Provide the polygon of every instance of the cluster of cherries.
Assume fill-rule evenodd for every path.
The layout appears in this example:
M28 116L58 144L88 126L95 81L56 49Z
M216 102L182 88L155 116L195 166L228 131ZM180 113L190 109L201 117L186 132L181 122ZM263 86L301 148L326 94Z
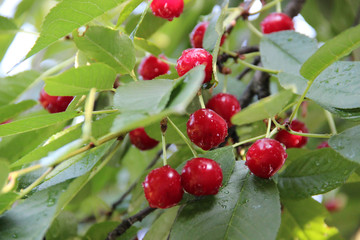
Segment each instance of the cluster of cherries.
M181 175L174 169L167 165L153 170L147 175L143 185L145 196L152 208L166 208L174 206L180 202L185 191L196 196L211 195L217 194L221 185L223 177L221 167L216 161L206 158L193 158L186 163L182 170ZM225 93L219 93L210 99L206 105L206 108L200 109L191 114L187 123L187 133L190 140L196 145L204 150L209 150L216 147L225 141L228 133L228 127L232 126L231 117L242 109L235 96ZM285 130L280 130L274 139L265 138L256 141L248 150L246 156L246 164L253 174L262 178L270 178L282 167L287 157L286 148L301 148L307 143L307 137L294 135ZM212 78L212 55L203 48L204 35L209 24L205 21L196 25L190 36L190 42L193 48L185 50L177 61L176 68L179 76L183 76L193 68L199 65L205 65L205 75L203 83L209 83ZM166 60L164 56L159 57L149 56L143 59L139 66L138 71L143 80L151 80L170 71L169 65L161 59ZM184 0L152 0L151 7L153 14L171 21L175 17L179 17L183 10ZM285 30L294 30L294 25L291 18L282 13L272 13L262 21L261 27L264 34ZM68 96L50 96L43 89L40 94L40 103L51 113L61 112L65 110L74 97ZM143 127L134 130L129 133L131 143L141 150L153 149L159 142L148 136ZM308 131L304 123L294 119L289 126L292 131L307 133ZM224 43L227 36L223 35L220 44ZM328 147L327 143L323 143L319 148Z

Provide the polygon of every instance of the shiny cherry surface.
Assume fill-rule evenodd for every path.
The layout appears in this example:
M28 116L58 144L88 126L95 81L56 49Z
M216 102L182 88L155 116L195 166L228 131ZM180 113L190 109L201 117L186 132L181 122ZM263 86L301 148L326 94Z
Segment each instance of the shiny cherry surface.
M232 126L231 121L231 117L235 114L241 110L240 104L235 96L227 93L219 93L211 98L206 105L206 108L211 109L221 116L227 122L228 126L228 127Z
M157 140L150 138L143 127L140 127L129 132L129 135L131 143L139 149L142 150L148 150L154 148L159 143Z
M203 39L207 28L209 24L209 22L205 21L203 22L201 22L196 25L190 35L190 42L193 48L203 48ZM222 46L226 38L225 35L223 35L220 42L220 46Z
M200 109L191 114L187 124L187 133L191 141L198 146L204 150L209 150L217 146L224 141L228 133L228 129L226 121L214 111L210 109Z
M270 13L261 23L261 27L263 34L267 34L280 31L289 30L294 30L294 24L291 18L287 15L283 13Z
M152 55L149 56L144 58L143 59L138 68L138 72L141 77L145 80L151 80L161 75L166 74L169 70L169 66L168 64L164 62Z
M178 60L177 59L176 69L179 75L179 76L183 76L185 74L193 68L199 65L205 65L205 74L204 83L211 81L212 77L212 55L205 50L201 48L191 48L183 51L182 54Z
M177 171L167 165L162 167L152 170L146 177L142 185L144 190L145 196L151 208L168 208L173 206L180 202L182 198L183 194L183 189L181 183L181 178Z
M184 0L153 0L150 6L151 9L154 15L168 20L172 21L174 17L179 17L183 11L184 4Z
M275 137L276 140L282 143L287 147L285 148L300 148L306 145L308 139L307 137L295 135L291 134L285 130L280 130ZM308 133L308 130L303 122L294 119L290 125L290 129L297 132L304 133Z
M275 174L283 165L287 157L287 153L286 153L285 149L281 143L273 139L264 138L256 141L248 150L246 157L246 164L252 173L257 176L261 178L269 178Z
M197 196L208 195L213 195L217 194L222 183L223 177L222 170L219 164L215 161L211 159L205 158L193 158L186 163L182 171L181 178L182 185L185 191L189 193Z
M44 89L42 89L40 93L40 96L39 100L42 106L51 113L56 113L65 111L70 103L73 99L73 96L50 96L50 95L46 93Z

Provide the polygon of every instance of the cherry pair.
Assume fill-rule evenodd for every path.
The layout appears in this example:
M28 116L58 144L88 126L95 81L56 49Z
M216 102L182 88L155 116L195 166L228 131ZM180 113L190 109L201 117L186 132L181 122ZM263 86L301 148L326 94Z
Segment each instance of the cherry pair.
M196 196L213 195L217 194L221 185L223 177L222 170L219 164L214 160L206 158L193 158L187 162L182 170L181 175L175 170L168 165L153 170L146 176L145 180L142 184L144 189L145 196L151 208L168 208L176 205L181 201L184 191Z

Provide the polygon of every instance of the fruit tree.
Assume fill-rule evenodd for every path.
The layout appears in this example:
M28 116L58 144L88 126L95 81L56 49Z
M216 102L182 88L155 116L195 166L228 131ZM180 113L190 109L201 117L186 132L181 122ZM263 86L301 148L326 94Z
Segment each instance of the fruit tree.
M352 0L110 0L0 0L0 240L99 240L168 240L277 240L306 239L317 240L360 239L360 78L360 0ZM15 9L5 11L12 4Z

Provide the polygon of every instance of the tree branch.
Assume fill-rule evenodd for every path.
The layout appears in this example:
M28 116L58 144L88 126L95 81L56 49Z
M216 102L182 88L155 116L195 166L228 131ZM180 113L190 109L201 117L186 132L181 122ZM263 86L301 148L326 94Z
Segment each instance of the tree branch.
M247 87L239 100L240 105L242 109L248 106L251 102L254 96L257 95L259 100L260 99L266 97L270 95L269 82L270 76L267 72L256 71L254 76L253 78Z
M148 207L146 208L134 215L126 219L120 224L111 232L108 235L106 239L107 240L116 240L116 238L120 236L124 233L135 223L139 221L141 221L147 216L155 210L157 210L154 208Z
M290 17L292 18L296 16L300 13L302 9L304 4L305 4L306 0L290 0L290 1L286 6L284 12L286 14Z
M251 72L252 69L247 67L248 68L246 68L238 75L237 79L240 80L244 77L250 72ZM257 65L260 64L261 60L260 56L256 56L253 61L252 63L253 65Z

